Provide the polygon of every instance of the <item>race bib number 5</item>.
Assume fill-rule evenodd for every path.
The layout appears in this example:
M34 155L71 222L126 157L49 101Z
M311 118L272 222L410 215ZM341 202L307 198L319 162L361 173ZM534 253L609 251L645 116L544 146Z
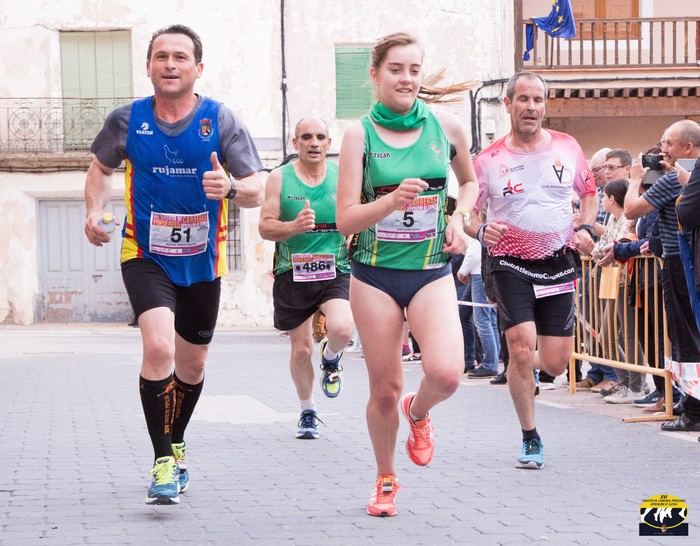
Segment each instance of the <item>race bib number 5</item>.
M436 238L437 231L438 207L439 200L438 195L429 195L431 196L418 197L409 205L391 213L376 224L376 238L380 241L409 242L418 242Z
M292 257L293 278L294 282L304 282L330 280L336 278L335 256L330 254L294 253Z
M192 214L173 214L152 212L150 222L149 251L156 254L171 256L191 256L207 251L209 227L209 216L207 212Z

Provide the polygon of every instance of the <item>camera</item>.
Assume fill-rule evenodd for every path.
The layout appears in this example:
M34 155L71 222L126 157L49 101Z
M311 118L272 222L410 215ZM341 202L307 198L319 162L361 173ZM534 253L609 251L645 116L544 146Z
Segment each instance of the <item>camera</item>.
M665 157L661 154L642 154L642 167L647 168L651 170L664 170L660 163Z

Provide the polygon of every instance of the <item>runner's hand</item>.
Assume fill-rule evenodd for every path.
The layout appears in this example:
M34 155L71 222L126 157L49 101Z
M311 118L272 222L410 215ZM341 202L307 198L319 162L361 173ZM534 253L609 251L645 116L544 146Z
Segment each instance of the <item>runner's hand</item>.
M293 222L293 227L295 234L303 233L314 230L315 225L315 213L314 209L310 208L310 204L309 200L305 200L304 208L300 211Z
M464 254L466 250L468 238L464 232L463 221L453 215L445 229L445 241L442 251L453 254Z
M484 230L483 236L483 240L486 246L491 246L497 244L503 235L508 231L508 227L504 224L499 223L495 222L489 222Z
M84 231L90 243L96 246L103 246L103 244L110 243L112 235L104 230L101 223L104 211L97 211L91 213L86 217L86 221L84 227ZM120 225L118 220L115 216L114 221L115 225Z
M220 200L224 199L231 189L231 181L227 173L218 161L218 157L216 152L212 152L211 156L212 170L205 172L203 176L203 188L207 199L214 200Z
M579 230L574 233L575 246L580 253L584 255L591 255L595 247L595 243L591 237L587 230Z
M413 202L417 195L428 188L428 184L424 180L416 178L405 178L400 184L390 195L393 197L395 205L394 209L397 210Z

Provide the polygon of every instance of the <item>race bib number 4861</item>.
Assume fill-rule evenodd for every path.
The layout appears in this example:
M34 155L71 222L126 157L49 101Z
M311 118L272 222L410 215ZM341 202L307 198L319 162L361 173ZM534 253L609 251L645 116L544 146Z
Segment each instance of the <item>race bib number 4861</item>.
M292 255L293 280L296 282L304 282L328 280L336 278L335 255L330 254L296 253Z

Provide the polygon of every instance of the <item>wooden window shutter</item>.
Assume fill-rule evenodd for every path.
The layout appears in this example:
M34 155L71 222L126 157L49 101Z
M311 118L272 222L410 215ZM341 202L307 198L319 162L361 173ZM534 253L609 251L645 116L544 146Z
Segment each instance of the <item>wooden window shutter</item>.
M358 118L366 113L374 102L373 88L369 79L370 57L370 48L354 46L336 46L335 51L336 114L337 119L351 119Z

